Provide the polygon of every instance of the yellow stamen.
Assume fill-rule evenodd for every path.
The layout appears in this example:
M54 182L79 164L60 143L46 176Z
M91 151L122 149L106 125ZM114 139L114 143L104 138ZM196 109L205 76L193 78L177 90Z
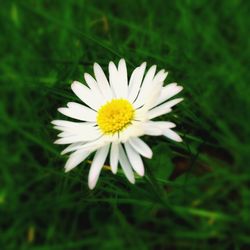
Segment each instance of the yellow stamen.
M134 113L135 111L133 107L129 101L125 99L114 99L109 102L108 102L99 109L97 116L97 123L99 127L104 134L113 134L122 130L128 126L130 124L134 117Z

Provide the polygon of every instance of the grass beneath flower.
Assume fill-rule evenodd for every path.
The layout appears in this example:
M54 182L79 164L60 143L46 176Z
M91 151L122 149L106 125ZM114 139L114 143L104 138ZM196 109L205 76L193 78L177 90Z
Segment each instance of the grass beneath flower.
M0 69L1 90L0 95L0 159L0 249L8 250L140 249L247 249L250 244L250 222L249 126L250 92L248 87L250 78L248 63L250 53L248 43L249 5L247 1L226 0L222 1L151 1L145 0L137 1L27 1L6 1L1 4L0 15L1 23L0 52L1 56ZM95 191L87 189L88 160L66 175L62 170L66 159L59 154L62 147L51 144L57 136L50 123L51 119L62 118L56 109L75 97L70 90L70 83L74 80L83 81L83 72L92 73L92 64L96 61L106 69L110 60L117 62L122 57L126 59L130 71L144 61L170 71L166 83L175 81L184 86L184 100L166 119L176 122L185 142L178 144L163 138L145 138L154 150L154 159L146 161L146 176L142 179L138 177L136 185L130 185L121 171L115 177L106 166L102 173Z

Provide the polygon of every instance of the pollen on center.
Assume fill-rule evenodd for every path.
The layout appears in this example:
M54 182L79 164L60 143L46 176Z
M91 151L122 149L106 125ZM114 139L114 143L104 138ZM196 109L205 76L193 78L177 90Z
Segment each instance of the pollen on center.
M128 126L132 121L133 120L135 111L132 105L128 100L124 99L114 99L108 102L100 108L97 114L97 123L99 127L104 134L113 134L122 130Z

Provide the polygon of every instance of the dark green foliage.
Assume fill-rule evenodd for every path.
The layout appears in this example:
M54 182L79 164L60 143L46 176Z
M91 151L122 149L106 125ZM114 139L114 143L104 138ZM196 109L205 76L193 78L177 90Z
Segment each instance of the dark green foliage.
M0 249L15 250L132 249L250 249L250 173L249 169L250 137L249 42L249 1L237 0L210 1L202 0L152 1L146 0L132 1L79 1L75 0L55 1L2 1L0 11L1 28L0 45L0 161ZM56 135L49 121L63 117L56 112L58 107L75 98L70 89L70 83L74 80L83 81L83 72L92 72L92 65L96 60L106 71L109 60L117 62L122 57L126 59L130 71L144 61L170 71L166 83L175 81L183 85L185 89L182 94L186 99L172 113L163 118L176 122L177 127L184 139L184 143L178 144L163 138L145 138L154 149L154 159L145 161L147 169L145 179L137 178L136 186L130 185L121 172L114 176L107 170L103 170L96 189L90 192L87 187L88 161L66 175L63 169L66 158L59 156L63 147L52 145Z

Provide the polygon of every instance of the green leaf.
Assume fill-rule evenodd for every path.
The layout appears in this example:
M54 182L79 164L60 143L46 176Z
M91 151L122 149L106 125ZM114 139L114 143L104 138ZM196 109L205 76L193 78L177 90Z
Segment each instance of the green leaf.
M168 179L172 172L174 168L173 164L171 160L171 153L167 145L163 144L156 145L158 146L153 147L153 156L151 160L147 160L148 162L148 164L152 170L152 171L157 179L166 180Z

